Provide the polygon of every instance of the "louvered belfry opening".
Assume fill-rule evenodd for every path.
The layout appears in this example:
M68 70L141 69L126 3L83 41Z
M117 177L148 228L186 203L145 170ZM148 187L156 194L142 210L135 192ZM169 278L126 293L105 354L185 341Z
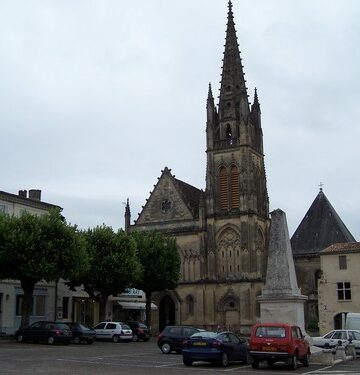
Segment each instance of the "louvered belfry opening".
M231 168L230 173L230 188L231 204L231 208L233 209L235 208L239 208L240 197L239 188L239 174L238 169L234 164Z
M225 167L221 167L219 171L219 197L220 209L228 209L228 179L227 172Z

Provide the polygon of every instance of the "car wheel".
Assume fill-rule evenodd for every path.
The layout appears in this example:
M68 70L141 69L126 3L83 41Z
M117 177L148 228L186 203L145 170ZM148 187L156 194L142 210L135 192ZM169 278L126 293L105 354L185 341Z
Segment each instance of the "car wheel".
M92 343L93 345L94 340L90 339L88 339L87 342L87 344L91 345Z
M81 341L79 336L75 336L77 337L74 337L74 343L76 344L80 344Z
M169 343L167 342L165 342L161 344L161 349L162 353L166 354L170 354L171 350L171 347Z
M310 359L310 355L308 352L304 358L303 358L302 362L305 367L308 367L309 365Z
M228 365L229 361L228 359L228 355L224 352L224 354L223 352L221 358L221 362L220 362L222 367L226 367Z
M47 340L47 342L49 345L53 345L55 342L55 341L54 337L50 336L49 336Z
M183 362L185 366L192 366L193 362L191 359L183 357Z
M25 341L23 335L22 334L18 334L16 340L17 338L17 342L21 343Z
M296 370L297 368L297 356L295 353L290 359L290 367L292 370Z
M251 364L252 368L254 369L258 369L259 367L259 360L255 359L254 359Z
M112 341L115 343L117 343L121 340L120 339L119 335L115 335L112 337Z
M148 342L149 340L149 338L145 338L144 337L143 342Z
M267 360L267 363L269 367L272 367L274 363L274 361L272 360Z
M137 334L135 334L134 333L133 338L132 340L135 342L138 342L139 340L139 338Z

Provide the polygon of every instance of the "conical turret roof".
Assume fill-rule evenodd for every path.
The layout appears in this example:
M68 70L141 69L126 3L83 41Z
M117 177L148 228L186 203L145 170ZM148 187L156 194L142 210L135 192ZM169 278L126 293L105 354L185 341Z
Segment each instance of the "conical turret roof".
M335 243L355 242L354 238L341 219L325 195L321 188L320 191L296 230L291 239L291 243L293 254L296 255L315 254Z

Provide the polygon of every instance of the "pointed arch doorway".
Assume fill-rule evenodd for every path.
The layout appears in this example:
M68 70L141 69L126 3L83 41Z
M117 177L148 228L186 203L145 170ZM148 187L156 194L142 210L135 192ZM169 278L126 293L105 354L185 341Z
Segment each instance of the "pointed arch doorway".
M175 323L175 304L173 300L172 300L170 296L166 295L161 300L159 306L159 331L161 332L167 324L168 325L174 325Z

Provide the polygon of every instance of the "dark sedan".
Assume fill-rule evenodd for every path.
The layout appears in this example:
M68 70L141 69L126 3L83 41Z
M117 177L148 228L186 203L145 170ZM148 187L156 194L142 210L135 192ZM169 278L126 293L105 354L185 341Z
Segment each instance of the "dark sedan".
M202 332L196 333L188 339L184 341L182 353L183 355L183 363L187 366L191 366L196 361L202 361L221 364L225 368L230 361L241 361L247 363L248 353L248 349L247 340L238 338L235 334L228 332L223 332L219 333L206 331Z
M89 344L93 343L96 337L96 331L92 328L83 324L75 322L66 322L72 332L72 336L74 344L80 344L81 342L85 342Z
M59 322L49 321L39 321L32 324L28 327L20 329L14 334L18 342L25 342L29 341L34 342L44 342L50 345L55 343L59 343L70 344L72 337L72 333L68 325Z

